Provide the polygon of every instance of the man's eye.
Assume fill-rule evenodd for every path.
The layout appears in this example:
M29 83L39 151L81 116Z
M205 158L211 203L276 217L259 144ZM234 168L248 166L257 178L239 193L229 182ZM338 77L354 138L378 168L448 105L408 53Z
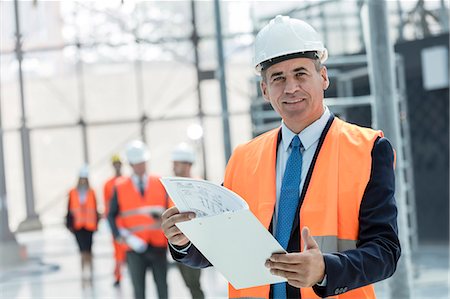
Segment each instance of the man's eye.
M280 81L284 78L282 77L276 77L272 80L275 81Z
M304 75L306 75L306 73L302 72L298 73L296 73L296 76L300 77Z

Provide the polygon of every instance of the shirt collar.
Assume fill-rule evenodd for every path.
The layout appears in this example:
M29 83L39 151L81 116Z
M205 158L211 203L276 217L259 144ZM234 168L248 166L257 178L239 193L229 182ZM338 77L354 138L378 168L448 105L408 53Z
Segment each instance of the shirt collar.
M314 144L320 137L326 125L331 114L327 106L324 106L324 112L321 117L300 132L298 135L301 141L303 148L306 150ZM281 142L284 150L287 151L293 138L296 134L289 129L282 120L281 130L281 134L282 138Z
M138 186L139 180L139 176L137 176L134 172L131 177L133 182L136 186ZM145 173L142 177L142 180L144 184L145 185L147 181L147 176Z

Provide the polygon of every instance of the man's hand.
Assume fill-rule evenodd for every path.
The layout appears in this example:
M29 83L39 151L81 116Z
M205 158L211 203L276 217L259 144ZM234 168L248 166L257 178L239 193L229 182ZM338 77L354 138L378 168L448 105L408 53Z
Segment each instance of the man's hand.
M189 243L189 241L185 235L178 229L175 224L181 222L188 221L195 218L195 213L191 212L180 213L176 207L171 207L164 212L161 217L162 221L161 226L166 237L171 244L179 246L183 246Z
M305 247L305 251L298 253L276 254L272 255L265 265L269 268L272 274L287 278L289 284L297 288L310 287L323 280L325 273L325 263L321 252L317 244L310 234L309 228L305 227L302 230L302 237Z

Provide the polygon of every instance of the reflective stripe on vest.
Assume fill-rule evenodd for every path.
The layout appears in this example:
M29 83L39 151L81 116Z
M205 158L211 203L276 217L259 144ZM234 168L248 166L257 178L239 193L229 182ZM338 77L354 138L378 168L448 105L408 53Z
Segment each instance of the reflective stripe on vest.
M162 227L158 224L155 224L151 225L140 225L128 228L128 231L132 233L149 230L160 230L161 228Z
M129 177L118 180L116 184L117 195L119 210L119 217L122 221L123 227L153 246L158 247L167 247L167 240L159 226L161 225L148 212L157 210L166 209L168 203L168 199L165 190L158 177L154 176L149 176L144 196L138 191Z
M302 196L303 200L300 211L300 228L308 226L312 235L324 253L337 252L356 248L359 226L359 210L364 191L370 178L372 160L371 155L374 143L378 137L383 136L382 132L355 126L334 118L324 138L316 159L309 170L310 180L306 180ZM269 228L273 215L276 199L276 158L279 128L259 136L246 144L238 147L234 152L228 163L225 176L224 186L237 193L247 201L250 209L265 227ZM252 288L236 290L229 284L229 298L268 298L270 290L269 285ZM332 297L341 299L352 298L371 299L376 297L372 284ZM301 288L301 299L319 298L311 288ZM299 244L299 248L303 250L303 244Z
M335 236L313 236L314 239L317 243L322 253L342 252L343 251L352 249L356 249L356 240L352 240L340 239Z
M75 208L71 209L72 214L76 214L80 217L84 219L96 220L97 214L95 210L93 209L81 208Z
M91 189L88 190L86 194L86 199L82 204L80 201L79 194L76 187L69 192L69 206L70 212L73 217L73 227L75 230L79 230L83 228L90 231L94 231L97 230L97 209L95 195L94 191Z
M120 213L119 215L122 217L126 217L136 215L151 215L152 213L161 214L165 211L166 208L162 206L143 206L145 207L140 207L136 209L129 210L121 212Z

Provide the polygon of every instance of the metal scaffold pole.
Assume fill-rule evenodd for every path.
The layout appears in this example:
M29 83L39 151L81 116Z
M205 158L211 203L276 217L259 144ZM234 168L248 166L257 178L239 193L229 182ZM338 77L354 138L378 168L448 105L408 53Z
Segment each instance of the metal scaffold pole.
M21 112L22 116L20 133L21 131L22 153L23 171L26 202L26 219L19 224L18 230L21 231L35 230L42 229L42 225L38 216L35 210L34 193L32 175L32 167L30 145L30 140L29 129L26 122L26 113L24 87L22 65L23 56L19 14L19 5L18 0L14 0L15 18L16 40L16 46L15 50L18 63L19 87L21 106Z
M80 117L79 124L81 127L82 135L83 157L83 161L85 164L89 164L88 136L87 128L87 124L85 118L85 106L86 102L85 95L84 76L84 72L82 56L82 47L80 42L78 38L77 45L77 51L78 57L77 55L76 72L77 82L79 103L80 107Z
M4 267L5 266L15 264L20 262L20 248L13 233L11 231L9 225L9 221L7 201L6 175L4 154L3 137L1 98L0 99L0 251L2 254L2 258L0 258L0 266Z
M225 159L226 164L231 155L231 142L229 120L228 106L226 86L225 66L223 48L221 19L220 4L219 0L214 1L215 16L216 30L217 52L218 60L219 64L218 69L216 76L220 83L221 100L222 108L222 119L223 131Z
M191 38L194 48L194 62L196 70L197 78L196 87L197 91L198 107L199 126L205 131L204 118L203 104L203 100L201 90L201 83L202 79L200 67L199 54L198 44L200 39L198 33L197 29L196 14L195 1L191 0L191 10L192 18L191 16L192 28L192 34ZM203 178L208 180L207 161L206 150L205 137L204 132L199 141L200 143L202 157L203 171Z
M365 22L364 34L368 59L369 75L371 90L375 98L376 119L379 129L383 130L386 136L396 150L396 190L395 194L398 207L398 217L399 237L402 249L402 255L398 264L396 272L389 282L391 298L399 298L406 299L410 298L410 292L412 285L411 251L409 237L409 231L407 216L407 208L405 192L403 166L403 152L402 141L400 137L399 104L395 89L394 50L389 38L389 28L387 8L385 0L369 0L366 7L362 10L362 18Z

